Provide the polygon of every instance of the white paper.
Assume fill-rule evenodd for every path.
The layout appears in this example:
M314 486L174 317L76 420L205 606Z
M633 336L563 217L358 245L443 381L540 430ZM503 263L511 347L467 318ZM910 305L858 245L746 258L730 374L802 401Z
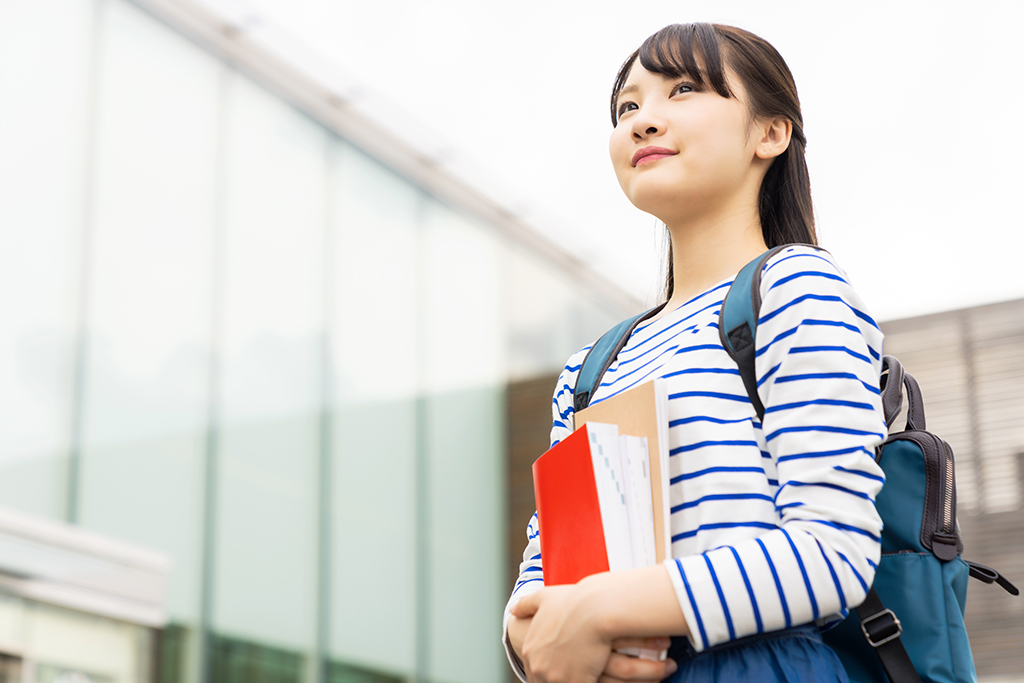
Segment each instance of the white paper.
M657 563L654 530L654 520L650 473L648 461L648 440L644 437L621 435L620 440L620 449L627 488L627 504L629 508L630 534L633 551L633 566L638 567L650 566Z
M630 538L629 518L619 445L618 429L616 425L596 423L587 423L594 474L602 520L608 562L610 571L633 568L632 550Z

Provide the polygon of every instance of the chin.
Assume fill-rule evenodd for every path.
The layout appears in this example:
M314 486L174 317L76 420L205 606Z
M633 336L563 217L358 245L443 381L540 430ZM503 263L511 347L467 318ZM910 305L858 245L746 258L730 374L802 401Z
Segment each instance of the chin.
M679 207L691 203L693 199L688 192L681 192L677 184L650 183L646 182L639 187L634 186L626 196L634 206L644 212L654 216L663 222L670 222L666 219L678 212Z

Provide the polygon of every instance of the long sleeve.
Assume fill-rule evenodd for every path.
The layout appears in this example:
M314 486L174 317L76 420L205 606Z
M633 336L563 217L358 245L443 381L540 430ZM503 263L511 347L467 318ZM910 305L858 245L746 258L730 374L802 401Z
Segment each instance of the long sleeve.
M544 586L540 546L540 532L537 514L535 512L527 526L527 544L519 570L519 575L504 612L503 621L503 640L509 662L519 679L526 683L525 673L515 656L507 635L507 626L510 616L510 610L518 601L527 595L540 589ZM550 447L554 446L571 433L573 429L573 391L578 373L584 358L591 346L588 345L572 356L559 376L552 400L552 426L550 438Z
M884 481L882 472L873 459L874 448L884 437L885 429L878 386L881 367L882 334L829 254L799 246L781 252L766 264L761 283L762 301L756 339L756 365L759 395L766 409L758 440L771 495L755 494L774 507L774 524L761 523L765 531L667 562L696 650L752 634L834 619L861 603L870 586L880 555L881 522L873 503Z

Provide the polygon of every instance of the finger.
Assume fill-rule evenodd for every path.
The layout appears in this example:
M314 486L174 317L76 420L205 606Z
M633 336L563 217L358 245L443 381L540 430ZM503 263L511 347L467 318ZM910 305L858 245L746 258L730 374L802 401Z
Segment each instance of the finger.
M675 662L670 659L658 662L626 656L616 653L612 653L605 667L604 675L627 681L660 681L673 673L676 669Z
M602 674L596 683L659 683L663 680L662 678L642 679L623 679L612 676L606 674Z
M637 648L655 650L664 650L670 647L671 642L669 637L652 637L648 638L620 638L612 641L612 650L621 650L627 648Z
M541 600L541 594L544 590L541 590L524 597L515 604L510 610L510 614L518 618L525 618L533 616L539 608Z

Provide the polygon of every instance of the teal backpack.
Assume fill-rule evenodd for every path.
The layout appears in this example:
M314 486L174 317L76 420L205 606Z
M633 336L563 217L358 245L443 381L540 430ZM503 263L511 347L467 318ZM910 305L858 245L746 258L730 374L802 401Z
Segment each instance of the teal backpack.
M852 683L959 683L976 680L975 668L963 617L968 576L999 585L1016 597L1019 590L995 570L960 558L963 547L956 518L956 494L952 448L939 437L927 431L920 386L893 356L884 356L881 388L886 423L889 428L901 411L905 389L908 405L906 429L890 435L876 450L876 460L885 473L886 482L875 503L883 522L881 560L868 596L843 622L822 637L836 651ZM719 331L724 347L736 363L750 399L760 419L765 411L758 396L755 368L755 344L760 298L760 278L765 262L790 244L772 249L746 265L737 275L719 312ZM581 367L574 393L574 409L584 409L604 374L638 323L660 311L661 306L618 324L595 343Z

